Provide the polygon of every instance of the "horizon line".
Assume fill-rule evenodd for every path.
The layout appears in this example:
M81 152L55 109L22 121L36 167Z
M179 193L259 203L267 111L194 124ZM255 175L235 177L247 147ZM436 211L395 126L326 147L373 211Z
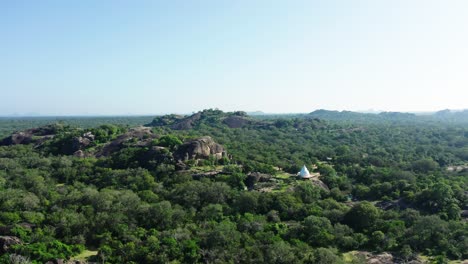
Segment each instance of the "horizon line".
M40 117L57 118L63 117L70 118L102 117L141 117L160 116L172 114L185 115L189 115L209 109L215 109L220 110L224 112L229 112L242 111L252 115L275 115L308 114L320 110L342 112L351 112L367 114L392 113L428 114L438 113L437 112L449 110L451 112L459 112L463 111L468 110L468 108L460 109L451 109L449 108L437 110L404 111L384 110L376 110L372 109L364 110L339 110L327 109L323 108L315 109L309 112L265 112L260 110L252 111L237 110L231 111L227 111L216 108L207 108L202 110L183 113L169 112L163 113L119 114L38 114L34 113L22 114L0 114L0 118L36 118Z

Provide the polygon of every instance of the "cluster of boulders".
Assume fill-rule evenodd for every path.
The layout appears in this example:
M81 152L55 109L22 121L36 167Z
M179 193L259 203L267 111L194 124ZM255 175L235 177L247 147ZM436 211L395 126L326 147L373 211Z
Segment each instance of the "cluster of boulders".
M148 147L148 155L156 157L162 156L166 157L169 151L167 148L160 146L154 146L152 142L159 137L153 133L149 127L137 127L130 130L105 145L96 153L96 157L107 156L120 150L125 147L131 146L132 147ZM223 146L217 143L209 136L205 136L185 142L185 143L177 147L172 156L174 161L178 163L183 163L189 160L200 160L212 158L212 157L218 160L228 156Z
M90 132L86 132L81 136L73 138L72 147L73 151L73 155L79 157L85 157L86 155L84 151L84 149L93 143L95 139L95 136Z
M107 157L117 152L126 147L143 147L148 149L147 154L151 156L151 159L164 159L165 162L169 159L180 165L179 168L184 168L186 162L192 159L196 161L213 158L217 160L224 158L229 158L226 151L223 146L217 143L210 136L201 137L196 139L190 140L170 151L166 147L154 145L154 140L160 137L153 133L150 127L146 127L140 126L129 130L115 139L100 147L90 150L90 146L95 146L96 136L91 132L86 132L73 138L69 144L62 146L62 152L68 154L72 154L77 157L86 157L90 156L101 157ZM42 144L45 140L53 138L57 132L57 127L53 126L44 126L46 127L36 128L14 133L10 136L2 140L0 145L27 144L34 143L38 147L38 143ZM196 114L185 121L190 122L194 122L200 116Z

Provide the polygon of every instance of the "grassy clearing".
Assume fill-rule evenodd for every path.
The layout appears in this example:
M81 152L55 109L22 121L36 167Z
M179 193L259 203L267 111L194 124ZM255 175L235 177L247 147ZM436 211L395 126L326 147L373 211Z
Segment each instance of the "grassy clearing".
M351 251L349 252L343 253L343 260L347 263L353 262L352 261L356 258L354 257L357 252L358 251Z
M203 172L218 171L222 171L224 167L223 165L219 165L217 166L198 166L190 168L189 172Z
M284 179L288 179L292 177L292 175L288 173L284 172L280 172L276 174L275 177L277 178Z
M75 256L70 259L70 260L74 261L79 260L83 261L92 256L94 256L98 254L98 251L86 250L83 251L83 252L78 255Z

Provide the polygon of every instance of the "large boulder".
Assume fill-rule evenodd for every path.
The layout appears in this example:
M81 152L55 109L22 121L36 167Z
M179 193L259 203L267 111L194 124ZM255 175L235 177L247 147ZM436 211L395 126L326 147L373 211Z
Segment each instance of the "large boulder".
M217 159L221 159L226 153L222 145L216 143L210 136L206 136L196 139L192 140L183 144L174 152L174 156L175 160L183 160L181 161L190 160L207 159L211 157L215 157Z

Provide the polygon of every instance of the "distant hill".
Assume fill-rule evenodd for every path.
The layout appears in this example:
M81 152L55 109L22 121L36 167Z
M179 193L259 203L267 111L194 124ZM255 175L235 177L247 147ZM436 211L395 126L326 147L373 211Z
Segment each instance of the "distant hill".
M308 114L309 117L323 119L323 120L342 121L381 121L389 119L401 118L402 117L401 113L395 113L383 112L378 114L372 113L364 113L349 111L340 111L320 109L312 112Z
M414 113L402 112L391 112L369 113L365 113L349 111L337 111L320 109L307 114L307 116L324 120L345 121L345 120L352 121L428 121L441 122L439 121L448 122L468 122L468 110L457 111L449 110L444 110L433 113L430 113L422 115L418 115Z
M383 118L394 119L412 119L416 118L416 114L412 113L400 112L382 112L378 114L377 115Z
M442 119L450 121L468 122L468 109L466 109L458 111L446 109L437 112L433 114L434 117L438 119Z
M305 127L321 127L325 124L319 118L315 118L302 114L264 115L250 116L245 112L240 111L234 112L224 112L220 110L207 109L187 116L177 115L172 114L168 115L155 117L152 122L145 125L151 127L163 127L175 130L184 130L197 129L203 126L216 127L218 128L225 127L233 129L240 128L269 129L274 127L279 128L284 128L301 129Z
M375 114L363 113L354 112L350 111L342 111L330 110L320 109L312 112L308 114L310 116L314 118L317 118L331 120L348 120L352 119L371 118L375 118L376 116Z
M268 115L267 113L260 111L255 111L251 112L247 112L247 115L252 116L264 115Z

